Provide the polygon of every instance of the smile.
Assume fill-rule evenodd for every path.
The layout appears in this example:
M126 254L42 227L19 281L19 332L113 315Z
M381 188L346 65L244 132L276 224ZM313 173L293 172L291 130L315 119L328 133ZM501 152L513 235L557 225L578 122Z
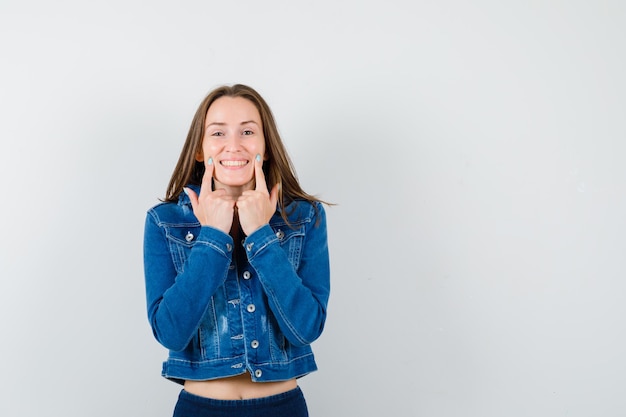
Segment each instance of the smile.
M227 160L223 160L220 164L226 167L240 167L244 166L248 164L248 161L243 161L241 160L237 161Z

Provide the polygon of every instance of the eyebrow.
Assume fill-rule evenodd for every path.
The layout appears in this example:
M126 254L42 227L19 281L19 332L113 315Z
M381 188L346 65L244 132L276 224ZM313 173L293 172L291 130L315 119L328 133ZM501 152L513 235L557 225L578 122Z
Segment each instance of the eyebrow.
M223 122L211 122L204 127L207 128L211 126L224 126L227 124ZM240 123L240 125L253 124L254 124L258 126L260 124L253 120L248 120Z

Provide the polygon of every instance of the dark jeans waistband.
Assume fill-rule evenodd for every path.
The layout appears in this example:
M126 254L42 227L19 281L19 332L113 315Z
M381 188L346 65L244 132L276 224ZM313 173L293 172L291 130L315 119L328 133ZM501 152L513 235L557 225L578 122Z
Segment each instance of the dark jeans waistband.
M295 389L282 393L266 397L238 400L222 400L203 397L181 390L174 413L174 417L220 417L224 416L235 417L282 416L307 417L308 413L306 403L303 394L298 386Z

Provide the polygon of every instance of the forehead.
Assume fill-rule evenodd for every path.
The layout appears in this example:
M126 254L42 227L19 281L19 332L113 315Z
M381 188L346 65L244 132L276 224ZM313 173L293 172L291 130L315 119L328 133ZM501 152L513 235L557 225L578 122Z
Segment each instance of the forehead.
M209 122L232 123L239 123L247 121L254 121L260 124L260 115L254 103L247 99L242 97L232 97L224 96L215 100L210 106L206 114L206 121Z

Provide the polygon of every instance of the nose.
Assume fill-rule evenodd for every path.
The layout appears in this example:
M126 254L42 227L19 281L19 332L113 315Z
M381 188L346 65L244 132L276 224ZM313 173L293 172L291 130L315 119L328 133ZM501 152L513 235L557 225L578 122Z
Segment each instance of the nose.
M241 146L241 138L240 138L236 135L230 135L226 141L226 142L224 147L226 151L233 152L237 152L241 151L242 147Z

